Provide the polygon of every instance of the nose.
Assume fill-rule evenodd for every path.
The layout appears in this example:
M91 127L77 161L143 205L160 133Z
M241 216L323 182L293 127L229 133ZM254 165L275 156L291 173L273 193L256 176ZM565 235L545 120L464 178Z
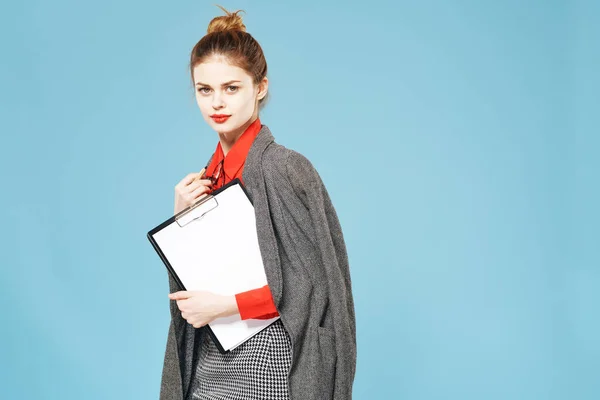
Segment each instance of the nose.
M214 94L212 98L212 105L213 109L218 110L223 108L224 106L222 95L219 91L214 91Z

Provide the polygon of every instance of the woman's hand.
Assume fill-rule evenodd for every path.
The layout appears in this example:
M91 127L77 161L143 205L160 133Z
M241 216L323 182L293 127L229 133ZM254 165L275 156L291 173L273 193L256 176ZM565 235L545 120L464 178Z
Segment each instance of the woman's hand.
M230 296L225 296L216 294L206 291L180 291L169 294L169 299L177 301L177 305L181 312L182 317L196 328L199 328L211 322L217 318L231 316L239 313L236 299L234 295Z
M175 199L174 214L176 214L182 210L197 202L201 196L210 191L212 185L210 179L202 179L194 180L201 173L190 173L179 182L175 187Z

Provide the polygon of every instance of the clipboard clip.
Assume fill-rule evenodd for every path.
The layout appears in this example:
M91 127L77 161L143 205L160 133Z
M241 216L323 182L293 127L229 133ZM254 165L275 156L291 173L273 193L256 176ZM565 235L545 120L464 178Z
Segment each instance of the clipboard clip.
M203 198L196 203L190 206L189 209L183 210L180 214L175 217L177 224L181 227L183 227L194 221L202 218L209 212L215 209L219 205L217 200L214 195L208 194Z

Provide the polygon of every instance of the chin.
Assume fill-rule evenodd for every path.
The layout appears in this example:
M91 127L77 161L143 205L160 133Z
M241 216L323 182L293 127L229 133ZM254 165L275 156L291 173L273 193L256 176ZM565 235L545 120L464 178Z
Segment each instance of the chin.
M213 121L212 118L208 117L206 119L207 124L214 130L220 133L225 132L229 130L228 124L229 126L229 121L223 124L219 124Z
M232 132L230 131L234 130L227 122L223 124L218 124L213 122L211 125L216 132L222 134Z
M226 122L222 124L218 124L211 120L211 125L216 132L221 133L227 133L235 131L239 129L242 125L238 124L237 125L235 121L226 121Z
M222 124L217 124L213 122L209 125L218 133L225 133L229 131L229 129Z

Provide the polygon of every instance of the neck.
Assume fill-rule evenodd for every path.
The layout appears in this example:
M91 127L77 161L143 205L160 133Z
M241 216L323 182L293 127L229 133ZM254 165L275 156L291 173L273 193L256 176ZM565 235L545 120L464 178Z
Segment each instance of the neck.
M239 138L245 131L259 116L252 116L247 122L236 130L229 132L219 132L219 138L224 155L226 156L229 151L235 143Z

